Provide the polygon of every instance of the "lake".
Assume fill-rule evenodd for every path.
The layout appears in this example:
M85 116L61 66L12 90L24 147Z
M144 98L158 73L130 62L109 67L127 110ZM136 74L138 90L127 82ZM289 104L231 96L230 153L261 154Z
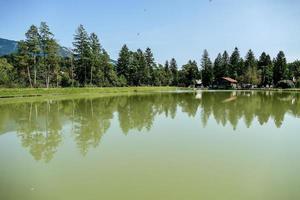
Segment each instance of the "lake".
M215 91L204 91L202 92L176 92L154 93L93 98L78 98L63 100L54 100L34 101L29 98L21 102L0 104L0 200L97 200L101 199L110 200L218 200L300 200L300 93L293 92Z

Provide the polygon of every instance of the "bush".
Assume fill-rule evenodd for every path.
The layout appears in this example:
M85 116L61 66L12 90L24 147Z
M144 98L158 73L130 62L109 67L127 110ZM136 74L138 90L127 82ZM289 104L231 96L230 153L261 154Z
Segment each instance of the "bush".
M276 86L278 88L286 89L287 88L295 88L295 83L294 85L293 81L289 80L282 80L278 82Z
M299 88L300 88L300 80L299 78L296 82L296 87Z

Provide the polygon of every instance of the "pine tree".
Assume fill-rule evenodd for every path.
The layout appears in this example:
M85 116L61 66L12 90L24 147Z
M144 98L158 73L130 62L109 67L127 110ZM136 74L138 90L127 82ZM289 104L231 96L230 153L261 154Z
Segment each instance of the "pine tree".
M155 64L155 63L154 59L153 54L150 48L148 47L145 52L144 57L145 55L146 66L145 73L147 85L152 85L153 75L153 68Z
M91 66L90 67L90 85L93 85L95 81L92 79L98 75L96 74L101 74L100 60L101 56L101 46L98 37L95 33L91 33L89 40L90 39L91 54L90 59L91 59L90 62Z
M201 62L202 72L202 81L204 86L207 87L211 85L212 85L213 81L213 68L212 63L209 57L208 51L206 50L204 50L204 52L202 56Z
M229 55L226 50L225 52L224 50L224 53L222 55L222 60L221 65L222 65L221 69L220 74L222 74L222 77L226 77L230 74L228 74L229 66L230 62Z
M273 65L271 59L271 57L264 52L263 52L260 57L258 63L258 70L261 75L261 84L264 86L273 84L272 83L273 75L272 71L273 69Z
M80 25L76 31L74 38L73 47L74 45L74 57L76 65L75 69L75 73L80 85L85 86L87 82L88 72L88 68L90 65L90 47L89 38L87 33L83 26L84 25Z
M170 62L166 61L164 67L165 79L164 84L165 86L169 86L171 84L172 78L172 74L170 68L169 63Z
M30 57L31 61L32 59L33 73L34 73L33 84L36 88L37 85L37 76L38 66L38 61L37 59L41 51L40 46L40 38L37 26L31 25L29 29L26 33L26 46L27 46Z
M284 52L282 51L280 51L277 56L274 62L274 67L273 80L275 85L280 81L286 79L287 71L287 64Z
M124 77L125 77L128 82L129 76L129 70L130 64L131 54L127 46L128 45L124 45L121 50L119 54L119 56L116 67L116 71L119 77L123 76Z
M172 76L172 80L171 82L172 86L177 86L178 84L178 70L177 63L175 59L176 58L172 58L170 62L170 69Z
M257 70L257 62L255 58L254 54L250 48L246 56L245 63L245 70L243 78L243 82L248 84L259 85L260 83L260 79Z
M228 73L229 77L234 78L232 79L237 79L238 75L238 71L240 63L240 54L238 48L236 47L233 52L231 56L230 57L230 62L228 70Z
M58 61L59 63L59 56L58 54L59 46L55 40L54 38L54 34L51 32L49 26L45 23L47 22L41 22L39 29L40 41L41 51L43 58L43 66L45 67L45 71L46 73L44 77L46 80L46 86L48 89L51 79L51 75L55 74L56 76L56 86L58 83L59 69Z
M214 77L215 79L219 79L223 77L224 77L223 67L222 62L222 55L219 53L217 57L214 62L213 71Z

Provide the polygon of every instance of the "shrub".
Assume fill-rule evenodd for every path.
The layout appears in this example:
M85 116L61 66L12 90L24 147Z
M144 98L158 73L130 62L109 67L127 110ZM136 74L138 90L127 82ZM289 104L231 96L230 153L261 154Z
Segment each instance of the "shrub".
M295 88L295 83L294 85L293 81L289 80L282 80L278 82L276 86L278 88L286 89L287 88Z

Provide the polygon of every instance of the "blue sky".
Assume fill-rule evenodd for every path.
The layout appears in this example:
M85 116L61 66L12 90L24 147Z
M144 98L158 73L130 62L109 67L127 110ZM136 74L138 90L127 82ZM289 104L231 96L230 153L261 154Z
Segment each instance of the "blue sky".
M184 64L190 59L194 59L199 62L204 48L209 51L210 56L214 59L218 53L227 50L231 53L235 46L239 47L242 55L246 54L247 50L251 48L258 57L263 50L275 57L279 50L284 50L289 61L300 59L300 1L296 0L211 0L155 0L107 0L25 0L1 0L0 25L0 37L17 40L24 39L24 33L32 23L38 25L42 20L47 22L61 45L71 47L74 33L79 24L83 24L88 32L94 32L99 35L102 45L110 54L112 58L116 59L121 46L126 43L133 50L140 48L144 49L149 46L153 50L156 60L161 63L168 59L175 57L180 65Z

